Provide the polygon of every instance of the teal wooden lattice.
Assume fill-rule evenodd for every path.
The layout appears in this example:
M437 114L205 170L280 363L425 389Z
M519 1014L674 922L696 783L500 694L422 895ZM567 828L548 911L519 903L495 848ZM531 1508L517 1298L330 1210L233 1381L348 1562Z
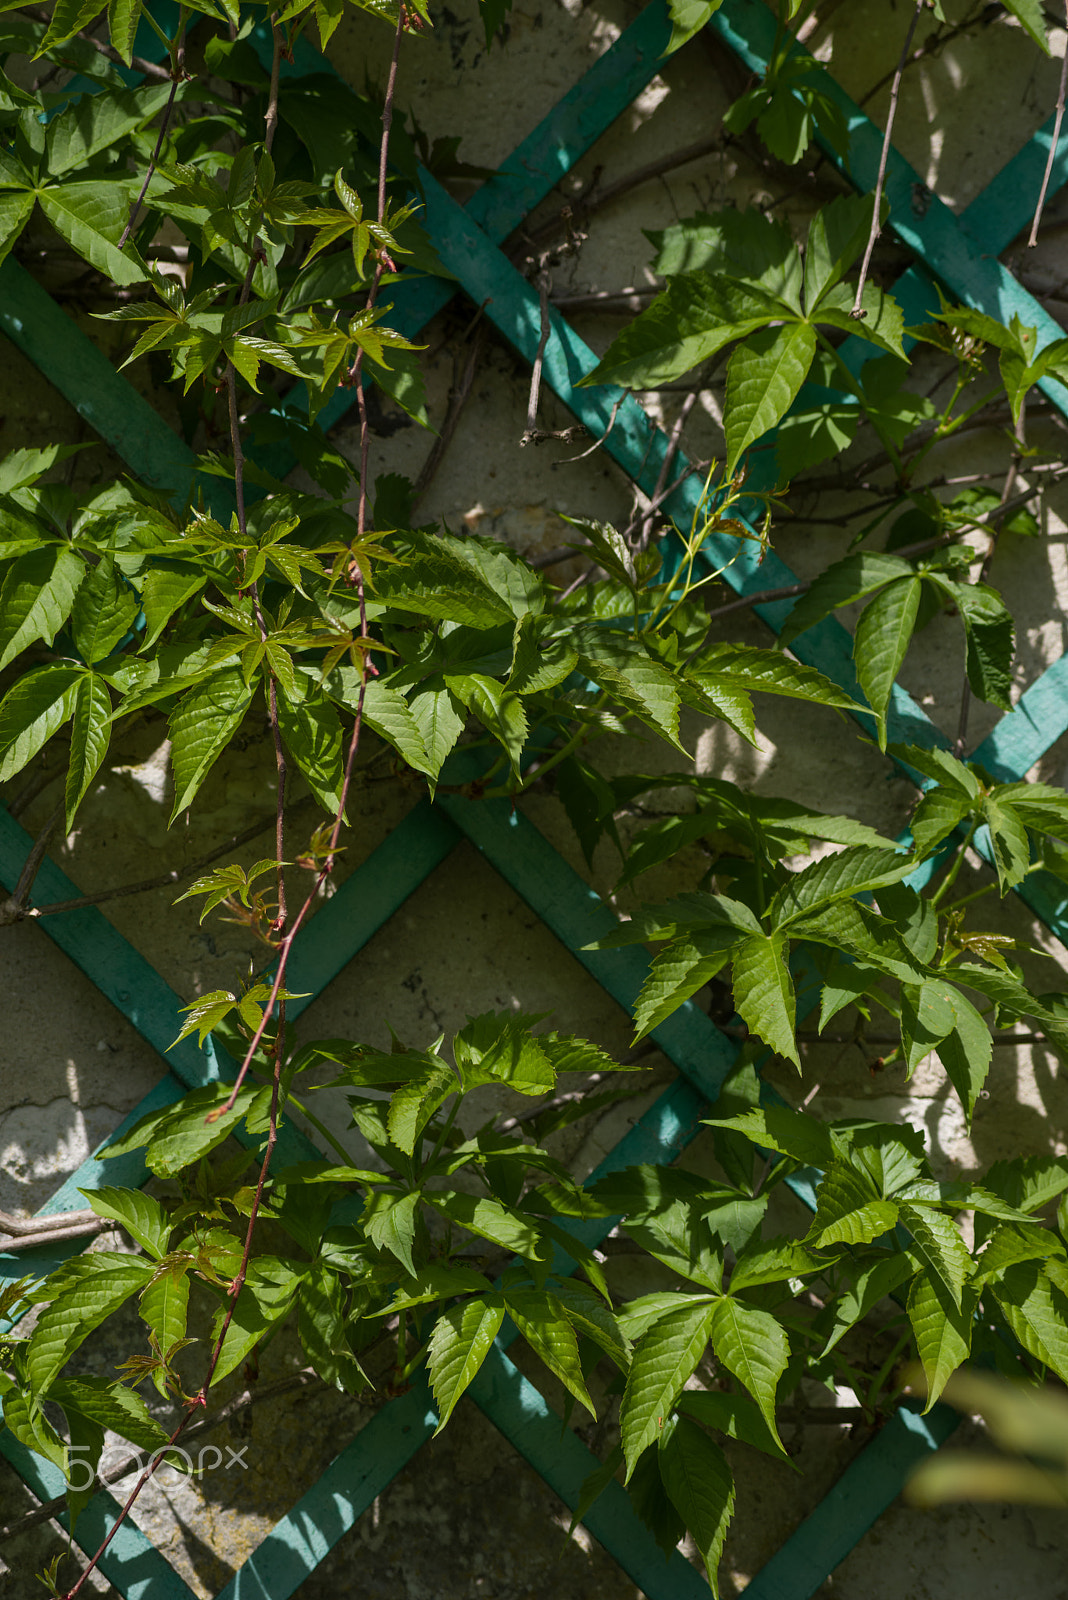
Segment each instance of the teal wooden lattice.
M503 802L473 802L450 796L420 804L316 915L295 946L290 982L310 1003L463 839L468 839L616 1001L630 1010L648 970L638 949L590 952L582 947L615 924L610 911L528 821ZM671 33L664 0L655 0L463 208L423 171L427 225L443 262L521 355L533 362L540 335L539 299L499 246L625 109L655 73ZM958 300L1008 322L1013 312L1038 329L1039 348L1063 332L996 259L1028 221L1052 139L1052 117L958 218L934 197L921 218L909 204L918 175L892 150L887 171L890 223L917 259L893 290L911 324L937 307L936 280ZM0 269L0 327L145 483L183 499L195 468L192 453L26 272L9 258ZM382 1409L237 1571L218 1600L286 1600L418 1450L437 1424L431 1394L422 1380ZM807 1600L896 1497L910 1469L952 1431L956 1415L940 1405L925 1419L905 1406L857 1458L814 1512L747 1586L751 1600ZM179 997L97 909L87 907L41 923L51 938L169 1064L165 1076L112 1137L117 1137L142 1114L234 1069L211 1042L168 1049L177 1029ZM670 1162L685 1148L730 1068L737 1048L690 1002L653 1034L680 1074L591 1177L640 1161ZM488 1418L569 1506L596 1460L509 1359L507 1327L469 1393ZM594 436L603 436L615 401L622 400L605 449L647 494L655 487L667 442L635 400L610 389L575 390L596 359L563 319L553 312L542 378ZM1068 666L1062 657L1032 685L972 755L1001 780L1020 779L1068 727ZM587 1515L585 1524L651 1600L698 1600L709 1593L703 1577L677 1553L667 1562L615 1483ZM191 1590L128 1519L100 1565L126 1600L191 1600ZM774 19L760 0L727 0L709 25L753 71L764 73L773 47ZM873 189L882 135L825 72L821 85L839 104L851 133L847 160L826 151L860 191ZM48 1202L41 1216L80 1207L79 1188L105 1182L139 1186L149 1176L137 1153L103 1164L90 1157ZM792 649L859 697L847 632L830 620L796 641ZM392 322L413 336L456 292L445 280L425 279L395 289ZM744 550L725 575L740 595L790 583L794 576L778 557ZM1056 880L1032 874L1017 893L1062 941L1068 924L1068 892ZM4 1429L0 1449L39 1499L53 1499L65 1488L59 1470L33 1456ZM929 746L946 740L900 686L889 709L890 739ZM0 881L13 887L31 844L25 831L0 807ZM82 1514L74 1537L87 1554L95 1550L118 1513L112 1495L101 1491ZM0 1257L0 1280L52 1269L75 1244ZM34 886L42 903L76 897L78 888L47 860ZM665 507L679 528L689 527L700 489L688 478ZM330 70L304 42L287 73ZM340 390L320 420L328 428L340 421L355 397ZM783 626L791 601L755 608L773 631ZM1055 155L1051 193L1068 180L1068 150ZM310 1153L304 1136L288 1128L289 1160ZM1068 392L1051 380L1045 388L1054 404L1068 416ZM844 349L857 368L871 349L854 340ZM137 40L141 55L152 54L154 37ZM274 451L271 466L279 476L289 467ZM753 466L772 477L767 452ZM583 1239L596 1242L597 1227L582 1224ZM934 868L929 862L912 879L919 886ZM712 561L736 553L712 547Z

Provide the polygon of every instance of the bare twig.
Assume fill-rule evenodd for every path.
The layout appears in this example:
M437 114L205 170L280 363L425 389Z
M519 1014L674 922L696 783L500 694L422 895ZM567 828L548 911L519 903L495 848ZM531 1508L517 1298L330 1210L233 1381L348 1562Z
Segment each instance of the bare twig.
M990 539L976 582L983 585L988 578L1003 522L1014 502L1012 491L1017 483L1025 442L1026 395L1021 402L1014 429L1015 446L1002 489L998 507L990 514ZM958 759L962 758L967 746L967 737L972 697L970 681L966 673L963 679L957 736L953 750Z
M619 290L588 291L576 294L551 296L553 305L561 311L601 310L625 313L639 313L662 289L657 286L629 287Z
M485 335L485 322L478 321L461 378L451 395L448 413L416 482L412 502L413 511L424 497L444 458L472 392L475 378L483 354Z
M1065 106L1066 86L1068 82L1068 42L1066 42L1065 54L1063 59L1051 141L1039 195L1028 241L1028 249L1037 246L1040 223L1057 150ZM1068 28L1068 0L1066 0L1065 9L1066 28Z
M863 320L866 314L861 304L872 254L881 230L881 206L886 170L902 75L906 65L914 33L926 0L917 0L892 84L886 127L884 135L875 190L871 228L860 271L853 307L850 314L854 319Z
M536 427L544 356L551 331L549 311L549 294L552 282L548 267L548 253L539 259L536 283L539 291L540 307L540 338L532 368L525 431L520 441L521 447L539 440L540 430Z
M587 449L572 457L550 463L552 470L585 459L591 455L605 443L611 433L614 426L620 409L627 396L625 391L619 395L612 408L607 426L603 434Z
M635 188L670 171L715 152L720 147L721 139L718 134L703 139L649 163L609 185L597 188L596 192L570 199L565 209L567 216L560 212L535 229L522 235L525 248L536 250L559 235L577 217L583 220Z
M699 391L695 387L684 399L670 434L650 505L642 514L637 542L639 550L646 550L651 539L657 511L663 499L668 477L677 454L683 429L697 400ZM630 532L629 527L624 533L625 538Z
M138 220L141 208L157 166L169 126L179 84L184 76L186 15L185 7L179 9L178 29L171 50L170 76L171 80L170 92L163 111L156 143L140 190L131 207L126 225L118 242L119 251L124 248Z

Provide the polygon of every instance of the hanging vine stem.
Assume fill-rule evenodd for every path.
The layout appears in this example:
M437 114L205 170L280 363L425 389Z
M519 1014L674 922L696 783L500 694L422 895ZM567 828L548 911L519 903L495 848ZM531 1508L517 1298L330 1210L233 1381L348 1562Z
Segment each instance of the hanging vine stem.
M276 755L277 798L276 815L279 904L274 930L282 936L277 967L270 995L226 1103L205 1120L214 1121L231 1109L277 1006L279 1023L270 1052L273 1056L272 1087L267 1137L248 1220L240 1264L228 1290L229 1304L218 1333L203 1382L163 1449L157 1452L140 1475L108 1533L63 1600L74 1600L94 1571L146 1485L170 1449L185 1433L197 1413L205 1404L246 1277L266 1183L277 1138L285 1032L284 980L293 945L317 898L318 892L333 867L361 736L367 669L365 662L340 794L326 856L292 925L288 927L282 861L286 767L278 716L277 688L273 673L269 679L268 707ZM244 463L234 364L228 360L226 376L238 527L243 538L246 532L244 493ZM380 152L379 210L384 214L389 132L400 36L406 21L402 5L397 29ZM274 50L270 95L266 117L264 149L268 155L277 121L281 34L272 15ZM353 580L357 588L362 638L368 637L363 572L354 560ZM246 303L257 264L256 240L250 240L250 261L238 303ZM366 464L369 445L365 408L361 407L361 459ZM267 633L255 583L250 587L261 636ZM366 520L366 467L360 482L360 532ZM384 265L380 260L368 299L372 306Z
M1052 136L1039 195L1027 244L1028 249L1037 246L1041 219L1058 147L1065 106L1066 88L1068 84L1068 39L1066 39L1065 53L1062 63ZM1068 0L1065 2L1065 25L1068 30Z
M179 12L178 28L171 49L170 92L164 108L156 144L141 188L131 208L128 220L118 243L119 251L124 248L139 218L140 210L157 167L169 126L179 84L184 79L186 11L183 6Z
M902 77L907 63L914 34L926 0L917 0L892 83L887 121L885 129L875 190L871 227L860 270L851 317L862 321L866 316L862 301L872 254L881 230L881 208L888 158Z

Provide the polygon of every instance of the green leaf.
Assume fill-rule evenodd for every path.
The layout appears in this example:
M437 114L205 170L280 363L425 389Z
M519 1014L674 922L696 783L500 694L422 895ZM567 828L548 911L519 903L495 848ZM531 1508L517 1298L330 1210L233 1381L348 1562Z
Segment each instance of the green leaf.
M419 1192L411 1192L401 1196L385 1193L377 1193L369 1197L363 1213L363 1223L368 1236L379 1249L387 1250L398 1259L412 1278L416 1273L412 1250L415 1238L415 1220L420 1198Z
M831 325L874 344L883 350L904 360L905 354L903 345L904 319L900 308L892 296L869 280L865 285L861 301L862 319L855 319L852 314L855 297L854 288L844 283L827 290L812 320L818 323Z
M149 1413L142 1397L137 1391L102 1377L83 1376L78 1378L57 1380L51 1387L50 1395L67 1413L76 1412L121 1435L142 1450L155 1450L166 1441L168 1434Z
M894 1227L898 1219L898 1208L893 1202L879 1197L873 1182L848 1162L836 1161L829 1169L817 1191L817 1211L805 1243L816 1248L824 1248L840 1242L852 1245L869 1243Z
M769 907L769 915L774 926L781 927L800 916L840 899L897 882L915 870L915 859L895 849L854 846L818 860L792 876L777 893Z
M34 210L35 196L33 192L16 192L0 193L0 264L4 261L17 241Z
M1038 1261L1030 1260L1009 1266L991 1285L992 1292L1013 1333L1027 1352L1048 1367L1063 1382L1068 1382L1068 1303L1053 1287L1048 1275Z
M918 856L927 858L937 846L942 843L973 810L973 802L968 796L938 787L928 791L923 797L912 817L909 825Z
M191 804L209 771L235 733L251 703L256 686L247 686L237 669L224 669L186 693L172 711L168 726L172 743L171 758L174 775L175 797L170 823Z
M783 1327L768 1313L748 1306L730 1297L724 1297L715 1304L708 1334L717 1358L744 1386L757 1402L770 1432L778 1439L775 1417L775 1395L778 1383L789 1361L789 1346Z
M347 1339L348 1316L346 1304L347 1296L339 1275L320 1261L314 1263L300 1284L298 1328L305 1353L319 1376L339 1390L357 1392L366 1386L367 1381Z
M769 1105L727 1118L705 1119L706 1125L716 1128L728 1128L742 1133L759 1147L787 1156L803 1165L825 1168L835 1159L836 1148L831 1130L814 1116L782 1106Z
M892 688L905 657L914 630L919 609L922 585L920 579L914 576L893 581L866 606L857 623L854 640L854 653L860 685L879 722L881 747L885 746L885 716Z
M426 1126L438 1108L458 1087L455 1075L445 1062L435 1061L425 1073L411 1079L394 1092L390 1104L387 1122L390 1137L396 1146L407 1155L413 1154Z
M503 687L493 678L478 673L462 674L446 673L446 684L467 707L476 714L485 727L500 744L508 756L512 772L518 780L521 775L520 763L529 732L527 720L520 696Z
M278 719L282 738L318 802L329 815L335 815L340 807L344 772L342 727L332 703L323 695L311 693L298 703L292 703L285 694L278 695Z
M901 1286L916 1270L914 1262L903 1252L895 1249L893 1253L880 1253L877 1259L858 1273L853 1282L834 1302L835 1321L823 1353L828 1354L847 1332L861 1320L869 1315L881 1301Z
M645 1449L656 1440L678 1397L705 1351L718 1302L698 1295L688 1305L662 1316L641 1338L635 1351L620 1410L620 1422L628 1481Z
M157 1260L165 1253L173 1225L161 1203L140 1190L108 1186L101 1188L80 1190L98 1216L112 1218L117 1221Z
M665 54L671 54L701 30L722 4L722 0L669 0L669 13L672 23L672 33Z
M161 81L138 89L114 90L98 95L84 95L66 106L48 122L46 137L47 166L50 179L85 169L91 158L120 143L131 132L148 121L163 108L171 93L170 84Z
M543 1233L530 1219L492 1199L476 1197L456 1191L428 1191L423 1197L449 1220L494 1243L523 1256L538 1259L542 1256L544 1245Z
M663 293L616 338L595 370L580 382L582 386L611 383L632 389L651 388L682 376L732 341L741 339L781 317L783 308L775 298L754 286L742 285L723 275L692 271L673 278Z
M73 714L71 748L65 794L67 830L71 829L75 815L109 748L112 725L112 704L107 684L98 674L84 673L76 685L72 697Z
M430 1380L440 1416L436 1433L446 1425L457 1403L480 1369L503 1322L505 1309L502 1297L495 1295L467 1301L446 1311L435 1324L428 1346Z
M73 713L76 686L83 675L78 668L53 664L28 673L17 681L0 705L0 782L20 772Z
M680 1410L732 1438L756 1448L786 1464L793 1464L774 1432L769 1429L760 1407L746 1396L717 1390L699 1390L690 1388L683 1391L677 1403Z
M109 36L113 48L118 51L127 67L131 66L134 43L142 9L141 0L109 0L108 7Z
M795 1038L795 1016L796 1006L793 981L785 960L787 939L776 934L753 936L744 939L733 951L732 979L735 1004L739 1014L750 1030L778 1054L791 1061L800 1070L800 1061Z
M628 710L632 711L659 731L678 749L679 692L671 672L651 656L642 643L632 635L586 625L576 628L572 638L581 669L601 687L606 689Z
M1014 622L999 595L984 584L953 584L952 595L964 624L966 636L966 671L973 693L980 699L1007 711L1012 709L1010 695L1012 684L1011 668L1015 644Z
M148 649L156 642L169 620L181 606L201 592L207 582L207 574L185 567L170 567L156 566L147 574L141 592L141 600L146 622L146 630L142 648Z
M811 318L824 294L838 283L863 251L870 233L874 202L873 195L847 195L835 199L817 213L810 226L805 254L804 285L806 314Z
M941 1277L925 1267L913 1279L907 1303L908 1315L927 1382L928 1398L925 1413L935 1404L951 1375L970 1354L974 1296L969 1294L962 1309L955 1304Z
M726 472L732 474L745 451L773 428L787 412L806 378L816 350L816 331L806 322L789 322L780 327L761 330L736 348L728 365L724 417L727 452Z
M858 552L834 563L823 572L794 604L779 637L780 644L786 646L837 608L860 599L894 579L916 577L910 564L898 557L874 552Z
M130 202L124 187L112 178L104 181L74 182L57 187L38 190L38 200L47 220L74 250L111 281L123 287L146 281L148 273L130 244L121 252L116 245L128 219Z
M793 409L781 420L776 439L776 455L779 487L784 487L801 473L844 452L853 441L860 419L860 407L847 401L830 401L820 405Z
M740 936L736 929L725 927L697 930L676 940L655 956L634 1006L636 1038L641 1039L651 1032L721 970L738 944Z
M39 1395L46 1392L69 1358L85 1338L132 1295L145 1287L153 1272L153 1263L132 1255L125 1263L94 1272L61 1294L42 1312L24 1349L23 1357L28 1381Z
M469 1020L453 1040L454 1057L466 1090L489 1083L505 1083L522 1094L535 1097L553 1092L557 1073L539 1039L530 1036L530 1028L540 1017L510 1012L488 1012Z
M658 1459L664 1488L693 1538L702 1556L713 1596L718 1600L718 1568L728 1527L734 1511L734 1482L728 1463L722 1451L697 1424L684 1416L668 1419L659 1438Z
M552 1293L534 1289L517 1289L504 1291L504 1299L508 1311L520 1332L535 1353L573 1396L596 1418L596 1411L587 1390L580 1362L577 1337L560 1300Z
M85 564L75 552L60 544L50 544L18 558L7 571L0 593L0 671L39 639L50 645L70 614L77 589L85 575Z
M954 1027L936 1046L938 1056L961 1101L966 1117L970 1123L977 1100L986 1080L992 1057L993 1043L985 1020L967 998L956 991L947 989L946 998L954 1013Z
M88 666L108 656L129 632L139 609L137 598L123 581L113 554L109 551L88 574L75 595L70 621L71 633L76 649Z
M932 1207L913 1204L901 1196L898 1202L900 1220L912 1235L916 1248L949 1290L957 1309L962 1308L964 1287L971 1273L972 1265L971 1256L952 1218Z
M452 709L456 702L447 688L437 693L425 692L416 695L411 704L397 691L379 679L369 679L365 688L363 717L367 725L393 746L408 765L432 778L437 778L442 763L462 731L465 719ZM346 703L353 705L351 698Z
M258 1257L250 1263L246 1282L238 1295L212 1380L213 1387L246 1361L268 1332L287 1315L292 1306L302 1277L273 1257ZM222 1307L216 1315L212 1336L217 1337L226 1309Z
M162 1264L152 1280L142 1293L139 1304L140 1315L151 1331L156 1335L161 1355L166 1360L177 1345L187 1337L189 1295L190 1291L189 1268L193 1263L187 1259Z
M1042 6L1039 0L1004 0L1005 6L1016 18L1024 29L1047 55L1051 53Z

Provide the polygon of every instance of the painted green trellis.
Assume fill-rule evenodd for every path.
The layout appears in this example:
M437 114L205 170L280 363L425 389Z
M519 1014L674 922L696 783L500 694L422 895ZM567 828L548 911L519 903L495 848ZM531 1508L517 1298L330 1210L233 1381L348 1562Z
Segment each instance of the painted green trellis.
M295 948L289 981L310 1003L465 836L618 1002L630 1008L647 972L639 951L584 952L581 947L614 924L609 911L525 819L505 805L446 797L417 807L314 919ZM521 354L532 361L541 334L538 298L497 247L653 77L670 34L666 7L656 0L463 209L424 172L426 221L443 262ZM933 276L957 298L1005 321L1015 312L1038 329L1040 347L1062 332L995 259L1026 222L1049 148L1051 125L1046 125L958 220L935 199L919 219L908 202L918 175L892 152L887 177L892 225L919 260L894 289L911 323L934 304ZM221 1591L226 1600L283 1600L295 1590L430 1435L436 1423L429 1391L421 1381L378 1413ZM145 481L181 496L189 483L193 456L38 286L9 259L0 270L0 326ZM956 1419L940 1406L926 1420L903 1408L746 1590L755 1600L805 1600L896 1496L910 1465L944 1438ZM690 1003L653 1034L681 1075L595 1173L641 1160L670 1161L683 1150L728 1071L736 1048ZM504 1334L469 1394L566 1503L573 1503L595 1460L508 1358ZM179 998L97 911L88 908L45 923L46 931L159 1052L173 1040ZM1068 669L1062 659L1041 676L973 755L1000 779L1020 778L1068 726ZM666 1562L615 1484L589 1513L585 1524L652 1600L708 1595L704 1579L678 1555ZM106 1576L130 1600L188 1600L191 1591L132 1523L125 1523L101 1563ZM596 436L604 433L617 392L573 389L595 357L555 314L544 360L544 380ZM605 448L644 490L655 485L667 443L633 399L622 403ZM754 71L764 71L772 48L775 20L759 0L727 0L710 25ZM229 1070L225 1059L187 1043L167 1055L173 1069L124 1123ZM847 174L861 190L873 187L882 136L829 78L823 80L851 129ZM856 693L849 636L830 621L796 641L794 651ZM455 292L439 279L397 291L392 321L413 335ZM742 552L727 578L742 593L790 582L793 576L779 559ZM890 712L890 738L929 745L943 740L914 702L897 688ZM63 1489L60 1474L2 1433L0 1447L37 1495L49 1499ZM1063 886L1036 875L1026 880L1025 902L1063 938L1068 910ZM30 840L12 819L0 812L0 880L15 882ZM94 1550L117 1514L113 1499L101 1492L83 1513L76 1534L84 1549ZM102 1180L101 1165L90 1159L47 1204L47 1215L78 1206L77 1189ZM78 893L58 868L47 862L36 885L45 902ZM148 1176L138 1155L108 1164L106 1181L138 1185ZM678 526L688 526L699 492L688 479L667 506ZM322 58L304 45L290 71L323 70ZM340 393L321 421L336 424L353 397ZM790 607L788 601L757 612L775 630ZM66 1252L58 1248L29 1258L45 1272ZM3 1276L18 1276L28 1258L0 1257ZM1058 156L1051 187L1068 180L1068 156ZM1050 398L1068 413L1065 390L1051 383Z

